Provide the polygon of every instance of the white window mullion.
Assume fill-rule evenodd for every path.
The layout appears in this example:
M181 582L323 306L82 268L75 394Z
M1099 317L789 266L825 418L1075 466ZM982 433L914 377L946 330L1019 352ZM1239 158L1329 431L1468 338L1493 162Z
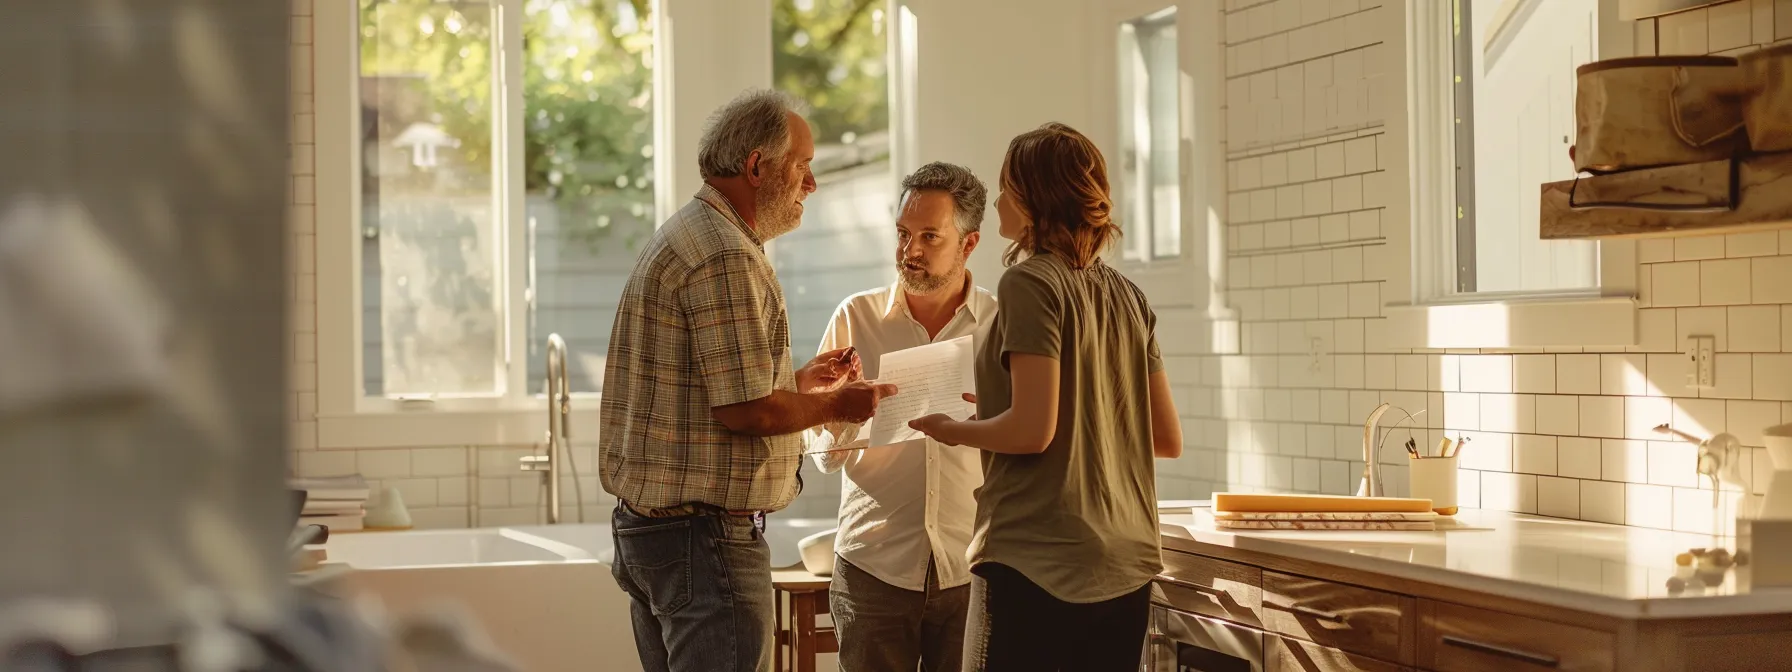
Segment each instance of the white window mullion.
M918 53L918 24L915 14L908 8L906 0L888 0L885 7L888 13L886 50L889 66L888 85L892 172L898 179L911 173L922 165L918 155L918 132L916 126L917 65Z
M655 152L652 171L655 187L655 207L654 218L657 226L680 208L689 194L682 194L676 190L681 163L674 157L668 157L667 151L677 146L673 140L676 127L673 75L676 62L671 16L671 3L664 0L652 0L652 9L654 41L652 67L655 74L652 86L652 95L654 102L653 133Z
M1414 128L1409 136L1408 157L1412 178L1410 210L1415 221L1421 223L1412 230L1412 242L1419 259L1413 264L1412 293L1406 296L1394 295L1398 302L1421 302L1446 297L1454 291L1455 266L1454 227L1456 212L1452 82L1454 49L1451 4L1420 2L1411 4L1411 29L1407 71L1410 118Z
M497 0L500 29L496 36L493 86L494 113L493 134L499 151L494 153L498 206L501 216L499 229L503 244L505 339L503 360L497 363L505 385L503 395L510 399L526 398L536 391L527 389L529 329L527 215L526 209L524 120L525 116L522 0Z
M313 64L316 151L316 233L318 354L318 417L324 418L354 415L362 392L359 301L360 281L360 257L358 248L360 176L359 158L360 108L356 86L360 66L358 45L359 25L355 1L319 2L315 6Z

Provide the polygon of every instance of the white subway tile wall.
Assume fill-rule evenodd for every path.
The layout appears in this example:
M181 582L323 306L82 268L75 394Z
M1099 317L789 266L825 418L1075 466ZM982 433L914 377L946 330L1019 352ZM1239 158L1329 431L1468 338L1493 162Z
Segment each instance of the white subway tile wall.
M1392 172L1384 105L1404 77L1388 48L1386 0L1227 0L1223 22L1228 193L1225 216L1224 302L1239 318L1213 323L1181 297L1158 297L1160 323L1203 332L1200 339L1161 333L1188 443L1184 458L1159 462L1159 495L1166 498L1203 497L1217 491L1353 492L1362 472L1361 422L1383 400L1419 415L1391 414L1384 425L1400 425L1389 444L1413 440L1426 451L1443 438L1469 438L1458 479L1460 503L1593 521L1695 531L1712 530L1711 491L1692 471L1693 448L1652 430L1665 421L1692 432L1730 431L1759 452L1761 428L1792 420L1792 231L1644 241L1637 247L1643 293L1638 346L1610 350L1416 351L1391 349L1382 310L1391 260L1385 249L1387 208L1404 173ZM539 522L542 497L538 479L516 472L516 460L530 447L460 446L358 451L319 449L316 430L315 267L310 1L294 0L292 194L293 265L292 468L303 476L361 472L401 493L420 528ZM1792 0L1739 0L1730 4L1635 23L1640 53L1707 53L1740 50L1792 38ZM1688 388L1683 343L1691 335L1715 336L1718 352L1716 389ZM602 521L611 503L596 485L593 445L575 446L586 517ZM789 515L831 517L838 506L838 478L814 478ZM1405 468L1385 469L1388 492L1407 493ZM1756 496L1765 482L1766 456L1750 453ZM1402 450L1391 444L1381 455L1398 463ZM576 518L569 475L566 516Z
M312 111L312 69L313 57L310 24L312 13L312 0L292 0L291 71L290 94L292 130L289 158L292 181L289 191L288 219L292 248L289 276L291 291L289 297L293 348L289 365L289 385L292 389L289 469L300 474L345 473L354 471L354 454L327 454L312 452L316 447L316 392L315 229L314 189L315 169L315 145L311 143L314 127ZM310 268L300 268L300 249L313 261Z
M1386 220L1392 185L1405 178L1383 152L1385 110L1359 102L1363 91L1400 84L1397 62L1383 51L1382 1L1246 0L1226 3L1228 188L1226 306L1237 311L1238 323L1213 326L1245 335L1234 348L1216 348L1184 366L1207 376L1172 379L1183 395L1217 402L1183 409L1189 451L1184 459L1160 464L1160 495L1197 498L1218 491L1353 492L1362 471L1361 422L1383 400L1420 415L1416 441L1427 451L1442 437L1471 439L1462 456L1458 495L1463 504L1630 525L1697 531L1713 530L1710 484L1695 474L1696 450L1653 429L1664 422L1697 434L1728 431L1758 450L1762 428L1792 420L1792 336L1792 231L1643 241L1638 246L1640 297L1639 345L1614 349L1555 348L1525 351L1416 351L1387 348L1384 278L1396 261L1385 254L1385 227L1406 225ZM1734 52L1792 37L1792 0L1741 0L1635 24L1640 53ZM1705 391L1688 386L1685 338L1696 335L1716 338L1717 385ZM1318 399L1318 412L1284 417L1253 401L1280 398ZM1317 469L1320 479L1295 478L1290 488L1267 456L1286 456L1295 474ZM1297 71L1269 56L1269 39L1284 34ZM1290 295L1318 296L1318 317L1288 308ZM1387 469L1389 491L1404 490L1405 469ZM1765 456L1750 454L1751 467L1764 468ZM1266 235L1287 225L1293 236ZM1330 258L1322 273L1310 260ZM1396 447L1381 453L1403 463ZM1725 492L1729 506L1743 493ZM1394 413L1383 424L1406 423ZM1285 443L1298 436L1302 451ZM1405 442L1402 430L1387 443Z

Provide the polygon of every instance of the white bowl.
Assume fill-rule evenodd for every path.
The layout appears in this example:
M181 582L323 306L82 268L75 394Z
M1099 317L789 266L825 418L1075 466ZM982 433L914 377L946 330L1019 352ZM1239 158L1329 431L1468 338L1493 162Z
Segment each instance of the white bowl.
M835 558L834 545L837 528L808 536L798 541L798 547L805 570L817 576L831 576L834 570Z

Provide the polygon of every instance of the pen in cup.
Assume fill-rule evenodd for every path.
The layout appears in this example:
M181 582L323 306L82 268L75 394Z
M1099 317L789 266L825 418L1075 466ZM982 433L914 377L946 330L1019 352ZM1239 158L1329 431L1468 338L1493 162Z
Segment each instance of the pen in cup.
M1450 451L1444 457L1456 457L1471 439L1471 437L1463 436L1450 446Z

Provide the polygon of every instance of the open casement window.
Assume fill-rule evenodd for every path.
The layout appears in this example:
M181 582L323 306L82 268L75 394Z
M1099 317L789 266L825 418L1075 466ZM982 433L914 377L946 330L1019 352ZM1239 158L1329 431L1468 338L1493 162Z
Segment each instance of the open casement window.
M648 2L359 0L359 91L363 125L360 174L361 382L365 396L412 400L515 398L545 386L544 345L549 333L559 333L569 343L569 377L575 394L599 391L614 303L640 245L654 228L652 22ZM508 16L520 21L521 37L500 31ZM520 74L505 71L504 64L520 64Z
M1412 274L1391 283L1389 296L1402 297L1388 307L1389 335L1405 347L1625 346L1635 344L1636 267L1633 242L1549 241L1539 239L1540 184L1575 176L1568 152L1575 132L1575 67L1593 60L1629 54L1632 30L1601 0L1406 0L1407 146L1411 231L1390 231L1391 259L1410 254Z
M638 250L659 219L656 135L661 115L655 88L657 3L647 0L322 0L315 4L315 82L317 179L318 445L324 448L535 443L545 429L545 342L555 332L567 341L569 382L576 395L599 392L615 303ZM574 412L590 415L596 404L585 398Z
M889 237L889 231L818 225L819 219L870 227L842 207L870 208L887 228L893 192L886 44L897 44L888 25L895 2L879 0L317 0L314 11L317 191L317 443L322 448L539 443L545 431L545 342L551 333L567 341L574 425L593 429L616 304L641 249L658 224L698 192L697 142L709 114L744 89L774 86L773 61L801 60L793 67L819 115L837 115L828 136L817 139L844 179L872 174L864 190L835 188L840 207L812 208L808 234ZM796 328L812 305L832 310L846 271L823 254L790 254L802 239L779 240L789 261L780 262ZM820 334L821 317L794 335L799 364ZM811 32L851 49L795 48L796 32ZM875 95L828 98L847 84ZM773 30L790 33L789 49L775 52ZM874 275L887 279L890 254L880 254Z
M360 444L366 436L331 436L329 416L442 411L488 425L492 414L544 407L546 337L555 332L567 340L570 386L577 395L599 391L615 305L636 253L656 223L654 6L646 0L332 0L318 3L318 155L347 177L319 185L319 267L333 271L320 278L320 443ZM497 436L514 442L535 436Z

